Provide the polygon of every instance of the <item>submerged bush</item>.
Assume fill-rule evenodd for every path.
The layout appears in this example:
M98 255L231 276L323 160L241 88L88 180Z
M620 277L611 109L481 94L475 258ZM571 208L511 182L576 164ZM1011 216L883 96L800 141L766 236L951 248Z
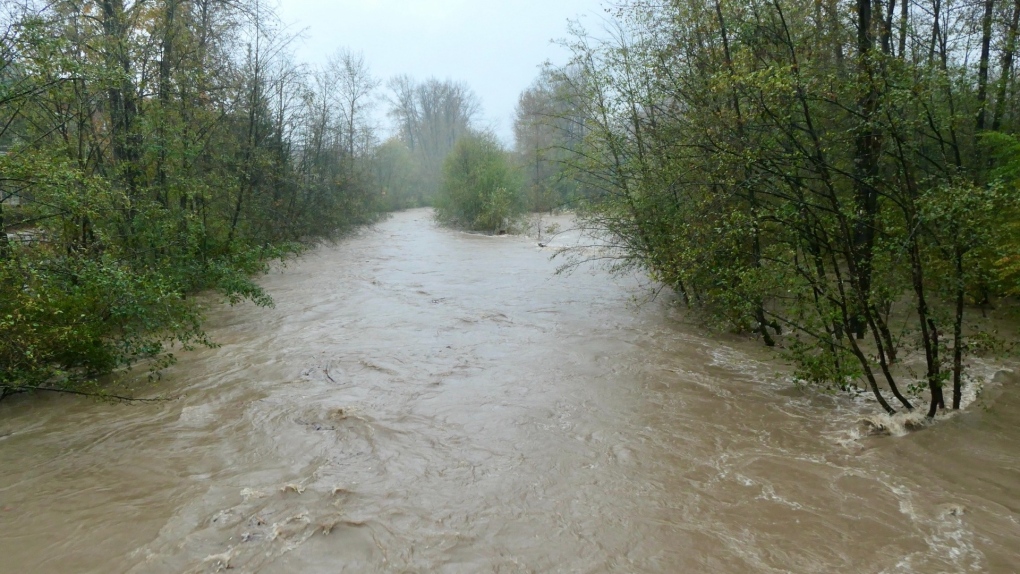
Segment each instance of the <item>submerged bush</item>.
M437 219L444 224L473 230L497 233L510 230L525 210L519 176L507 153L495 138L487 134L471 134L460 139L445 160L443 185L435 204Z
M59 259L35 257L30 253L25 256L0 262L0 331L5 334L0 340L0 390L4 394L37 387L72 389L116 369L129 366L142 359L156 359L154 365L166 366L172 358L163 345L177 343L185 345L205 341L196 309L182 297L178 288L159 272L135 271L108 258L88 259L70 256Z

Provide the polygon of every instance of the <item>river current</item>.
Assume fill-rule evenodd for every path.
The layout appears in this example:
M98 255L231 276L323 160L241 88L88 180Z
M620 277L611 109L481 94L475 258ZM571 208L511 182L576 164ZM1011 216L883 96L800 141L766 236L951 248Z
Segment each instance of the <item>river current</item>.
M220 348L190 350L147 391L176 398L157 404L109 404L61 396L14 397L0 405L0 573L357 572L763 572L1016 572L1020 567L1020 389L1008 373L987 369L983 392L965 413L904 436L868 436L860 420L879 412L871 401L799 390L755 342L709 334L685 321L664 297L647 303L648 284L588 266L560 275L549 255L572 240L568 233L539 248L535 238L478 236L437 228L425 209L400 213L333 246L324 246L269 273L260 281L276 300L275 309L211 304L207 331Z

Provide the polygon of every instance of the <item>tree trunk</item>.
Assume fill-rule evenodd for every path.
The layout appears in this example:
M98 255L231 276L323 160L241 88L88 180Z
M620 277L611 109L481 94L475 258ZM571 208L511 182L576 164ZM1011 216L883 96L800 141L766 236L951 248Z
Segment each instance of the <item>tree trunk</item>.
M963 251L958 247L955 254L956 262L956 305L954 321L953 377L953 389L952 408L956 410L960 409L962 398L962 377L963 365L962 361L963 345L962 329L964 314L965 290L963 264Z
M752 218L752 264L755 269L761 269L761 241L757 218L758 202L754 188L749 186L746 190ZM771 347L775 346L775 341L768 331L768 324L765 319L764 302L759 298L754 301L754 312L758 331L765 345ZM717 0L715 4L715 9L718 20L724 50L724 54L727 70L732 76L733 72L727 26L721 8L721 2ZM742 142L745 138L742 113L738 93L734 89L731 94L731 101L737 124L736 129L738 138ZM744 178L748 179L748 174L745 169Z
M905 59L907 32L909 8L909 0L902 0L901 4L899 26L899 35L898 56L901 60Z
M873 67L870 61L874 47L872 11L870 0L858 0L858 36L857 40L858 56L858 68L861 79L868 86L856 105L861 123L856 137L854 160L854 188L856 211L852 254L856 264L854 287L859 290L867 307L871 300L872 259L874 242L874 227L878 206L878 194L874 184L878 177L881 148L881 133L871 124L878 109L879 93ZM860 309L850 324L857 337L863 339L866 323L861 315L867 309Z
M11 251L9 239L6 232L6 226L5 222L2 197L0 199L0 261L4 261L10 258Z
M985 0L982 24L981 51L979 65L977 98L979 109L976 123L978 132L985 130L987 90L989 67L990 48L992 31L992 18L994 6L994 0Z
M1012 70L1016 46L1018 26L1020 22L1020 0L1015 0L1011 19L1009 23L1006 42L1003 53L997 94L991 129L997 131L1000 127L1002 118L1006 105L1006 94Z
M137 114L136 94L132 79L133 73L128 46L128 32L125 18L123 0L101 0L102 26L105 40L106 62L112 72L116 70L121 77L112 81L107 91L110 119L110 135L114 169L128 194L128 203L125 210L128 228L124 230L126 238L132 235L130 229L137 208L134 201L138 198L138 190L141 173L139 164L140 152L140 138L136 132L135 121Z
M929 49L929 61L934 61L936 54L936 48L939 43L939 39L941 34L940 29L941 7L941 0L935 0L932 12L933 15L932 32Z
M934 417L940 405L944 405L941 383L939 379L940 371L938 353L938 332L935 324L929 315L924 286L923 270L919 245L915 235L912 239L909 247L912 272L912 282L916 299L916 309L921 329L922 343L925 353L927 371L926 377L931 397L931 401L927 415L928 419Z
M169 145L167 133L167 116L170 107L172 60L174 45L174 30L177 4L177 0L167 0L164 15L164 27L161 45L161 55L158 70L157 96L160 105L157 129L158 150L156 166L156 200L165 208L169 206L169 197L167 167L167 149Z

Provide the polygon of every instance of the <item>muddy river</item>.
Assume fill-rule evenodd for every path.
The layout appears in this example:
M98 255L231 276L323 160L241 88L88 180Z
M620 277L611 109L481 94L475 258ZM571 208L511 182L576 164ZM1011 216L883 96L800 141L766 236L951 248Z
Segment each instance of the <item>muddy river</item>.
M335 246L321 248L272 272L261 281L276 300L276 308L213 306L208 331L221 348L190 351L148 391L179 397L165 403L118 405L58 396L17 397L0 404L0 573L163 573L228 571L270 573L400 572L859 572L1016 572L1020 566L1020 390L1008 373L985 369L989 382L967 413L905 436L867 436L859 420L879 411L872 402L799 391L756 343L711 335L685 322L664 298L644 303L649 286L593 268L558 276L550 254L571 240L567 233L543 249L534 238L475 236L434 227L426 210L397 215Z

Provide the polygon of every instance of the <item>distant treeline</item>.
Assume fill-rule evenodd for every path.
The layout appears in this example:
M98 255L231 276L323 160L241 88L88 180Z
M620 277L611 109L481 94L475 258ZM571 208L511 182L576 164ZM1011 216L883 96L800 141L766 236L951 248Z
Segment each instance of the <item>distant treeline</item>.
M1020 139L1020 98L1015 68L1020 1L891 0L621 1L613 5L608 27L592 32L577 30L567 44L575 56L569 66L548 71L534 94L560 93L560 107L534 113L556 137L552 143L532 145L531 171L542 175L547 152L589 193L581 205L582 222L601 233L622 265L637 265L676 291L681 300L721 327L754 333L792 362L799 380L848 390L862 381L888 413L926 399L928 416L960 405L969 356L988 351L996 338L973 320L993 305L1011 307L1020 285ZM538 176L532 189L552 189L557 179Z

